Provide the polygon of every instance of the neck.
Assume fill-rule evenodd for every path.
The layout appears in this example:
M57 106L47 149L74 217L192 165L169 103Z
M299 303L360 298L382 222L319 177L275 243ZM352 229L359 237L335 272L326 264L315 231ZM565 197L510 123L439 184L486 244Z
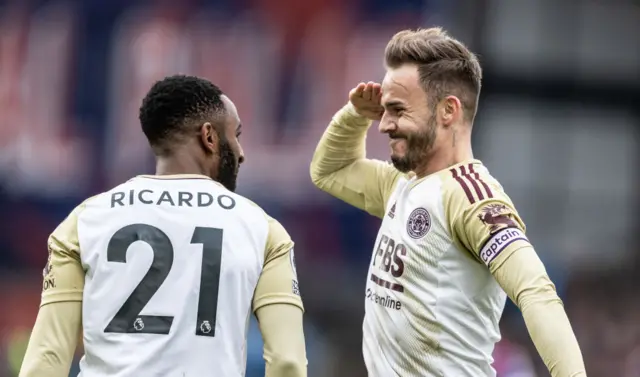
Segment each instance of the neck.
M417 178L421 178L463 162L474 158L470 138L470 137L463 140L457 140L454 145L449 144L445 148L441 147L432 151L430 156L426 158L424 163L418 166L414 171Z
M156 163L156 175L166 175L191 174L209 176L209 174L199 161L194 157L192 153L188 153L184 150L177 150L169 156L163 157L158 157Z

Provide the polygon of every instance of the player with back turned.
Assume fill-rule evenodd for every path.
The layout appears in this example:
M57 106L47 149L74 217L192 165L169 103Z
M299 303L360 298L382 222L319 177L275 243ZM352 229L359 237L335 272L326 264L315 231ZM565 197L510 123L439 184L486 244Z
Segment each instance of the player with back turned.
M382 85L372 82L360 84L349 93L350 102L335 115L317 147L310 169L313 182L321 189L382 219L367 277L362 349L370 377L494 376L492 351L500 336L498 324L508 295L521 309L532 340L553 377L586 376L581 353L561 301L541 262L525 233L525 227L513 204L500 185L479 160L474 159L471 146L471 133L481 87L481 69L477 58L462 44L438 28L398 32L385 48L386 74ZM391 164L365 158L365 136L372 120L380 120L379 130L390 137Z
M293 242L283 227L253 203L234 192L238 168L244 158L239 142L240 122L235 106L215 85L203 79L187 76L172 76L156 83L144 99L140 112L141 125L157 158L156 175L141 175L81 203L53 232L48 241L49 257L45 272L41 305L19 377L67 377L81 327L85 353L80 363L82 377L173 377L244 376L246 363L246 339L249 317L254 311L263 337L267 376L306 376L306 357L302 323L303 311L293 259Z

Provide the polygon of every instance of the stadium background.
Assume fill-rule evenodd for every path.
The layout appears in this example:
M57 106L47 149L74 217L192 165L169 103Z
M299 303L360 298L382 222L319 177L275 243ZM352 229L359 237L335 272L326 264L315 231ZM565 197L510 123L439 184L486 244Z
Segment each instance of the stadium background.
M422 0L273 0L145 1L117 0L47 1L1 1L0 9L0 377L16 375L37 309L48 234L83 198L109 188L134 175L153 172L153 160L137 123L137 110L141 98L154 80L176 72L199 74L219 84L237 104L246 127L242 137L247 160L241 171L239 192L255 200L284 224L297 242L296 255L306 313L310 376L365 376L360 353L365 275L378 221L314 189L308 176L308 164L316 143L332 114L345 102L347 90L361 80L379 80L383 74L381 54L388 38L401 27L442 25L480 54L485 73L483 93L475 131L475 151L507 189L528 226L529 234L563 297L586 359L589 377L640 377L640 260L636 240L638 200L638 127L640 123L640 7L637 1ZM500 377L545 376L517 309L509 303L502 322L504 338L494 353ZM262 376L261 338L253 324L249 345L248 377ZM373 129L369 138L370 156L387 157L387 141Z

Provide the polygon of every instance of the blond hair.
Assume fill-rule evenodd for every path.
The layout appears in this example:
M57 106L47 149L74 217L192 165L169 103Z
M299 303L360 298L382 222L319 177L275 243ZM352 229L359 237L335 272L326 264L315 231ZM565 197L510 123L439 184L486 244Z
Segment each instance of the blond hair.
M417 66L421 83L433 106L448 95L454 95L460 99L466 120L473 121L477 110L478 99L481 87L482 71L478 59L464 44L448 35L442 28L435 27L427 29L404 30L395 34L388 43L385 50L385 63L388 68L394 69L407 64L413 64Z

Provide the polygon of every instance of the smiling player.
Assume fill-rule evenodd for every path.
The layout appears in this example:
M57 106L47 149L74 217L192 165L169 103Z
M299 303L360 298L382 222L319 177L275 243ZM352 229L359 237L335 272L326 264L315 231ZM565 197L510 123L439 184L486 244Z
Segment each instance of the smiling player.
M382 86L372 82L360 84L349 93L350 102L333 117L316 150L310 169L312 180L317 187L382 219L370 264L366 287L363 350L369 377L494 376L492 350L500 338L499 325L507 294L521 310L534 343L553 377L586 376L581 353L560 299L541 262L526 235L524 224L502 187L479 160L474 159L471 146L471 134L481 86L481 69L477 59L465 46L438 28L400 32L391 39L384 52L387 70ZM373 120L380 120L380 131L390 137L391 164L365 158L365 135Z

